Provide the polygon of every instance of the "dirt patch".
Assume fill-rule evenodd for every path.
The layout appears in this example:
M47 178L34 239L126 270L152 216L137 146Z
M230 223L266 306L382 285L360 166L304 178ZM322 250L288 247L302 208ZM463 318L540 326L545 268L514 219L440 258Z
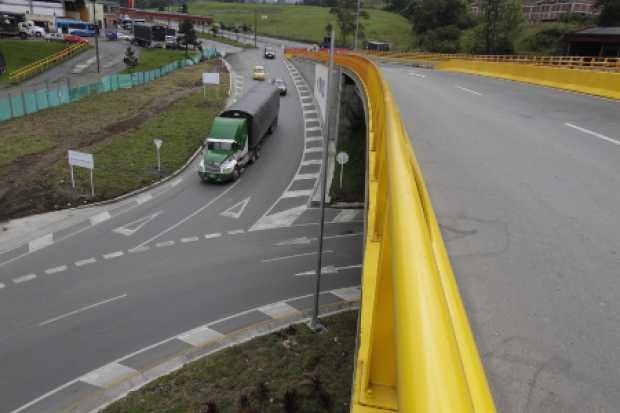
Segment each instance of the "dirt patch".
M23 118L3 123L0 133L0 146L16 144L18 139L40 136L53 143L49 149L16 157L8 164L0 168L0 221L73 206L89 202L87 189L68 190L66 181L54 179L53 167L66 160L68 149L75 149L90 152L119 139L128 139L148 121L164 114L174 105L201 91L199 75L214 63L203 63L176 72L144 86L90 97L79 102L42 112ZM106 198L105 194L97 197L97 201Z

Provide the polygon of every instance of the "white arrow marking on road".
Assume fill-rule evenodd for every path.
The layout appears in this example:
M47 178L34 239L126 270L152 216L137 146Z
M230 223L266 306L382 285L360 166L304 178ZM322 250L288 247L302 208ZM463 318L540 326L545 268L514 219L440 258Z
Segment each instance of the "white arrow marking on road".
M321 275L329 275L336 274L341 271L352 269L361 268L362 267L361 263L356 265L351 265L347 266L337 267L331 265L322 267L321 271ZM312 276L316 275L316 270L308 270L310 271L301 272L294 275L296 277L308 276Z
M252 197L249 197L235 204L229 208L224 211L220 213L220 215L229 217L237 219L241 216L248 204L251 198Z
M275 246L300 245L305 245L309 244L315 240L317 238L311 238L307 237L303 236L305 237L301 237L288 240L280 242L275 244Z
M138 231L148 223L154 219L159 215L160 215L162 211L155 212L157 213L146 216L117 228L113 229L113 233L114 232L127 236L131 236Z

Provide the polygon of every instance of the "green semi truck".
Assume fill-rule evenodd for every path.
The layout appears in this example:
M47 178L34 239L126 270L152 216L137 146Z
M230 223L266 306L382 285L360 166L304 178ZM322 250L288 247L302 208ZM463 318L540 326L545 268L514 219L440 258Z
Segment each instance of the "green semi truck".
M237 180L249 164L255 162L260 156L261 147L265 137L277 128L280 103L279 89L269 84L257 84L236 103L221 113L214 119L211 130L203 145L204 149L202 154L198 172L199 177L206 182L221 182Z

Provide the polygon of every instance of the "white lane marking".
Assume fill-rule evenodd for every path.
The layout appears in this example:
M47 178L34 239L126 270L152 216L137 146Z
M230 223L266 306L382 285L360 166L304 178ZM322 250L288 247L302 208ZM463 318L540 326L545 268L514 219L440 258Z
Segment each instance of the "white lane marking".
M182 243L188 243L195 242L199 240L199 237L193 236L195 237L189 237L183 238L179 241Z
M134 234L162 213L164 211L159 211L144 217L138 219L116 228L111 231L121 234L126 236L130 236Z
M220 237L223 235L220 233L211 233L209 234L205 234L204 237L206 239L211 239Z
M75 264L76 267L79 267L97 262L95 258L87 258L89 259L79 260L81 261L76 261Z
M286 256L272 258L266 259L261 260L262 263L266 263L279 261L289 259L308 256L316 256L318 252L314 251L313 252L303 253ZM333 250L324 250L323 252L324 254L333 253Z
M205 345L209 342L218 339L224 336L220 333L211 329L206 326L202 326L185 333L178 336L176 338L189 344L193 346L198 347Z
M159 242L154 245L158 248L159 248L171 246L175 244L175 241L171 241L173 240L169 241Z
M318 114L318 111L315 109L307 109L309 110L304 109L303 112L304 116L306 114Z
M64 314L47 320L39 324L39 326L44 326L55 322L60 320L77 314L97 307L117 300L127 297L127 294L123 294L118 296L101 301L81 308Z
M317 146L319 147L314 147L305 149L304 153L311 153L318 152L322 152L323 149L322 146Z
M139 206L140 205L147 202L153 198L153 195L149 193L147 193L140 195L137 199L136 197L136 202Z
M139 374L138 370L116 363L110 363L93 371L81 377L79 380L97 387L105 388L112 384L117 383L129 376Z
M108 220L112 217L111 216L108 211L105 211L101 213L94 216L90 218L90 224L93 226Z
M106 254L103 255L103 258L107 260L119 257L124 255L124 252L122 251L118 251L114 252Z
M229 236L230 235L234 235L243 233L246 231L243 229L236 229L238 230L234 230L228 231Z
M141 247L136 247L128 250L129 253L138 253L148 251L151 249L149 246L139 246Z
M325 139L321 136L316 136L312 137L307 137L305 140L306 143L318 141L322 141Z
M614 139L588 129L580 127L576 125L569 123L564 123L564 125L580 131L587 134L591 135L608 142L616 145L620 145L620 141Z
M32 280L36 278L37 278L36 274L28 274L30 275L25 275L20 277L14 278L12 281L16 284L18 284Z
M61 272L66 271L68 267L65 265L61 265L63 266L60 266L52 268L45 270L45 273L49 275Z
M5 288L5 284L1 283L0 284L0 289L1 289Z
M455 87L459 89L467 92L478 96L482 96L482 93L476 91L463 87L456 85Z
M357 216L360 211L361 210L351 209L345 209L341 211L340 211L336 217L332 220L332 222L337 223L341 223L353 221Z
M300 190L286 191L283 195L282 193L281 199L297 197L309 196L313 194L314 190L313 189L309 189L307 190Z
M424 75L413 72L409 72L408 74L412 76L415 76L421 78L426 78L426 76Z
M233 205L222 212L221 211L220 215L237 219L242 215L245 209L250 201L251 197L248 197L243 200Z
M352 265L337 267L331 265L322 267L321 271L321 275L333 275L346 270L361 268L362 267L361 263L356 265ZM295 277L312 276L316 276L316 270L310 270L294 274Z
M301 166L314 165L320 165L322 164L322 160L318 159L313 159L315 160L306 160L301 162Z
M141 247L149 243L167 233L173 230L186 222L203 211L229 192L237 186L244 179L239 179L225 190L206 204L168 228L162 231L156 235L148 239L135 247L134 248Z
M350 287L348 288L344 288L330 291L331 293L346 301L359 301L361 298L361 291L359 287Z
M298 174L295 176L295 180L300 180L315 179L319 177L320 175L320 173L314 173L312 174Z
M279 242L273 245L278 246L299 245L307 245L317 239L315 238L311 238L304 236L305 237L300 237L292 239Z
M364 234L362 233L353 233L349 234L343 234L328 236L324 236L323 239L334 239L352 237L361 236Z
M53 233L51 233L43 236L39 238L29 242L28 247L29 252L32 252L41 249L50 245L53 244Z
M292 225L295 220L299 218L307 208L306 204L301 206L269 215L266 214L257 221L250 229L250 231L264 230L269 229L285 227ZM270 210L274 207L272 206Z
M183 178L179 178L175 180L170 183L170 186L173 187L174 187L180 184L183 180Z
M274 319L282 318L294 314L301 312L285 302L278 302L261 307L257 310Z

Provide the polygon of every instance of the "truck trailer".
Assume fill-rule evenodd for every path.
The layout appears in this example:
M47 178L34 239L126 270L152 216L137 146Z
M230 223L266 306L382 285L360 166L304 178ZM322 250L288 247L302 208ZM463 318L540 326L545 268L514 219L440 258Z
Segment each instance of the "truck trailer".
M254 162L259 158L263 140L277 128L280 103L279 89L270 84L257 84L251 89L236 103L221 113L214 119L211 130L203 145L204 149L201 158L198 174L203 181L219 182L232 181L238 179L248 165Z
M138 24L137 23L133 25L134 35L133 43L143 47L164 47L166 40L166 35L170 35L171 31L162 25Z
M0 37L7 36L11 36L20 37L21 39L25 39L29 37L37 37L41 38L45 36L45 29L39 27L32 21L26 21L24 16L19 14L4 12L0 12Z

